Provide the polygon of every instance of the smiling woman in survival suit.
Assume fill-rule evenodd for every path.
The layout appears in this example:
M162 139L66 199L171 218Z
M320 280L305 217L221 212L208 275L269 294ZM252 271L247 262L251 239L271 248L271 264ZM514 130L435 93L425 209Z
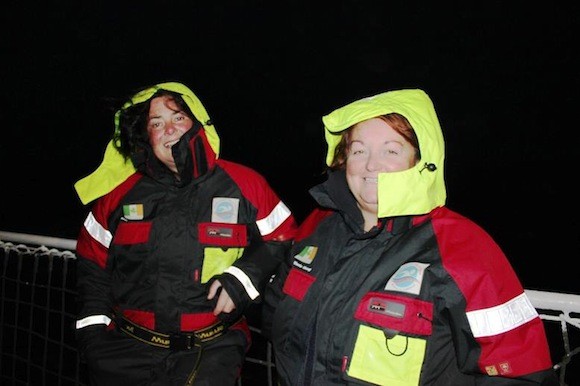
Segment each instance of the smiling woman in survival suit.
M77 242L78 270L77 280L80 308L76 325L79 348L87 364L91 385L235 385L251 341L247 323L243 315L248 306L261 300L261 290L282 259L294 235L296 227L293 215L261 175L247 167L219 158L219 137L204 107L194 93L183 84L170 82L148 87L134 95L115 115L115 134L106 151L103 163L95 172L76 183L75 187L83 203L95 201L81 229Z
M326 161L329 168L327 180L309 191L319 205L300 226L287 263L273 279L266 290L262 331L272 339L280 385L393 385L490 386L557 385L543 324L504 254L485 231L468 219L447 208L444 180L444 145L442 132L431 100L421 89L391 91L357 101L336 110L323 118L328 149Z

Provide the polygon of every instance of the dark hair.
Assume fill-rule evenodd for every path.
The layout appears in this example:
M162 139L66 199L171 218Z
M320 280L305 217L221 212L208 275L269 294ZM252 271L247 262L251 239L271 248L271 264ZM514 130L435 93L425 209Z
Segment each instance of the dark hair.
M388 113L390 114L382 115L377 117L385 122L398 133L405 138L405 140L415 148L415 158L417 162L421 157L418 140L415 132L408 120L403 115L396 113ZM332 170L340 170L345 169L348 153L350 149L352 132L356 124L342 131L342 136L338 144L335 149L333 160L329 168Z
M152 99L163 96L169 96L175 103L178 107L178 111L182 111L194 121L196 120L181 94L166 90L161 89L154 94L147 101L130 106L121 110L119 118L119 130L114 133L113 142L118 151L127 159L142 149L149 144L149 137L147 128L150 105Z

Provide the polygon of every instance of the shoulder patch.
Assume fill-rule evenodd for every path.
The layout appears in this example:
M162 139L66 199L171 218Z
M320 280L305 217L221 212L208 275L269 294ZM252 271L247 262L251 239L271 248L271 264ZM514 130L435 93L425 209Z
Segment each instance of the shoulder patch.
M429 266L429 264L416 262L411 262L404 264L399 268L388 281L384 289L389 290L414 294L417 295L420 293L421 286L425 269Z

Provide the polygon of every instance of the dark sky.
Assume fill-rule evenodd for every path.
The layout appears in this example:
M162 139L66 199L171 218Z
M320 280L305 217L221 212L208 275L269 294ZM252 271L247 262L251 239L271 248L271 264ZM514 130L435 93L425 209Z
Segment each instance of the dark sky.
M80 205L72 184L95 169L101 161L104 148L113 131L112 115L120 100L142 86L169 80L183 81L196 92L214 120L222 141L222 157L246 164L263 173L301 220L312 205L306 190L320 180L326 151L320 118L334 109L359 98L398 88L422 88L432 97L446 137L448 206L478 222L497 240L522 278L525 287L580 293L577 276L567 265L578 257L579 241L576 147L579 75L578 44L578 6L544 2L535 7L526 2L489 1L479 6L434 2L349 0L311 6L313 2L244 1L166 2L147 8L139 2L86 2L34 5L16 1L3 2L0 23L3 134L0 143L0 162L3 177L0 216L0 230L75 239L88 209Z

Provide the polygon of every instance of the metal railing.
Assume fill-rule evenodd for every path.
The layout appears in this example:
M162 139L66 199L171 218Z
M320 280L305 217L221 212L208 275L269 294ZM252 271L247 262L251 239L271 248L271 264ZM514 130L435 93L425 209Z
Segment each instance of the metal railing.
M76 346L74 331L76 304L75 277L76 271L75 241L42 236L7 232L0 232L0 347L0 385L71 385L86 386L88 382L85 364L81 362ZM274 385L275 370L271 344L261 334L260 329L250 325L252 341L238 385Z
M573 356L580 352L580 345L571 349L571 339L568 326L575 328L576 333L580 332L580 295L536 290L526 289L526 293L532 303L539 313L542 320L544 320L547 328L552 327L545 322L556 322L560 328L562 341L561 341L563 352L558 358L562 358L552 367L559 372L560 386L568 386L566 375L567 367L571 361ZM554 352L556 342L552 339L549 344ZM570 383L571 386L580 385L580 379L577 378L574 383ZM578 378L578 374L574 376Z
M2 327L0 331L0 385L87 385L86 372L76 349L73 326L75 319L76 295L74 284L76 264L75 250L77 242L67 239L0 231L0 323ZM568 371L573 357L580 351L580 295L526 289L526 293L538 311L546 327L555 369L558 373L561 386L575 386L580 384L577 366L573 368L577 374ZM250 326L253 340L238 386L245 384L271 386L275 384L275 368L271 344L262 335L258 328Z

